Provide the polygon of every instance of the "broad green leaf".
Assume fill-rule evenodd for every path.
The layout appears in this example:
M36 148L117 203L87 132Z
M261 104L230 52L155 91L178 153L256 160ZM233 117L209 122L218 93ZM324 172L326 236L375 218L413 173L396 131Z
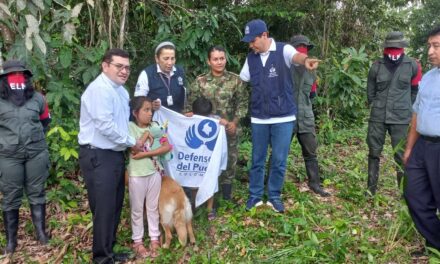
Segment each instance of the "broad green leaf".
M51 128L47 134L47 137L49 137L53 134L57 132L58 132L58 126L54 126L56 127Z
M67 161L71 156L71 155L70 151L66 151L64 155L64 160Z
M26 0L17 0L16 4L17 8L18 13L19 12L25 9L26 7Z
M11 13L8 7L9 6L4 5L6 4L0 3L0 8L9 16L11 16Z
M311 240L314 244L318 245L319 243L319 241L315 233L313 231L311 234Z
M67 68L71 65L72 59L72 50L67 48L60 50L60 57L59 55L61 65L63 68Z
M79 158L78 152L74 149L71 149L70 151L71 155L77 159Z
M64 25L64 28L63 37L66 42L70 44L71 42L72 44L72 39L76 32L75 26L71 23L68 23Z
M28 28L31 32L32 33L39 33L39 24L37 20L33 15L29 14L24 16L26 17L25 18L28 26L27 30Z
M33 33L34 37L34 38L37 45L41 52L45 55L46 55L46 45L45 43L39 34L35 33L34 34Z
M33 47L32 38L31 40L32 32L30 28L26 28L25 45L27 49L27 50L31 51Z
M73 208L77 208L78 207L78 203L75 201L70 201L66 204L70 207Z
M87 0L87 4L89 4L93 9L94 7L94 1L92 0Z
M210 31L206 30L204 33L202 40L205 42L209 42L210 38L211 40L212 33Z
M75 6L72 10L71 17L72 18L77 18L82 8L83 4L84 3L80 3L76 5Z
M69 150L65 147L62 147L60 150L60 155L65 156L68 151Z
M67 141L70 140L70 135L61 127L59 127L59 131L61 136L63 140Z
M32 1L40 10L44 10L45 8L43 1L44 0L32 0Z

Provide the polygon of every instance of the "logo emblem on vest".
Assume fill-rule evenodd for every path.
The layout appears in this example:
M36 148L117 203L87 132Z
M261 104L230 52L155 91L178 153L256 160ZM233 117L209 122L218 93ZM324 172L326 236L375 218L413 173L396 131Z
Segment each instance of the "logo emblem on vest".
M185 141L188 146L193 149L197 149L203 145L206 145L207 148L212 151L214 148L217 139L218 133L218 128L217 124L213 121L208 119L205 119L198 124L196 129L196 124L189 127L186 133Z
M178 85L181 85L179 86L183 85L183 79L180 75L177 79L178 83Z
M273 78L278 76L277 71L276 73L276 69L272 64L270 70L269 68L269 73L268 78Z

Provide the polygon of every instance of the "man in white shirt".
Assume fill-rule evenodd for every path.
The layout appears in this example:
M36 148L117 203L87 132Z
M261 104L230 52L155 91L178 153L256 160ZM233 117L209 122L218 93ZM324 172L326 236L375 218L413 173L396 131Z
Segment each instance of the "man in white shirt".
M315 70L318 66L319 60L310 58L306 55L296 51L294 47L288 44L275 42L269 35L265 22L257 18L247 23L245 29L245 35L242 41L247 42L252 50L248 55L239 77L246 82L250 82L251 90L250 106L252 135L252 164L249 179L249 198L246 205L247 210L263 204L265 165L268 147L272 147L271 160L267 186L268 198L267 204L277 212L284 213L284 207L281 197L281 191L283 184L287 158L290 147L290 141L295 124L297 107L294 101L293 88L293 83L290 72L291 64L304 64L307 70Z
M116 241L116 233L120 218L125 189L124 180L125 165L124 154L125 148L134 146L136 142L134 138L129 136L128 131L129 113L129 94L123 86L127 80L130 72L129 56L126 51L119 49L109 49L104 56L101 64L102 72L87 88L81 97L80 128L78 139L80 146L79 162L84 178L88 194L89 205L93 216L93 263L112 263L127 260L128 254L113 254L113 247Z

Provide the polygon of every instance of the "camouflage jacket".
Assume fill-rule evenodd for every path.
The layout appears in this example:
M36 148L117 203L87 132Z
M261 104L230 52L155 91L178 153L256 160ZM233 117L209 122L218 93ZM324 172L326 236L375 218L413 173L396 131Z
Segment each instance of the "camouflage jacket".
M231 121L235 118L243 118L247 114L248 108L248 93L246 84L241 81L240 77L236 74L231 72L225 71L223 76L219 77L215 77L211 73L203 74L197 77L194 83L190 86L190 90L188 98L188 110L191 110L193 101L199 97L204 96L212 102L213 106L213 114L214 114Z

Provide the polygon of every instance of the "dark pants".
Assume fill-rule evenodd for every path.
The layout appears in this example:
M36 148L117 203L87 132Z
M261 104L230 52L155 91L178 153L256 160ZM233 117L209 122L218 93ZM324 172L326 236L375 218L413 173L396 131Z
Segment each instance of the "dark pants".
M300 144L302 151L302 155L305 162L310 161L317 161L317 152L316 154L317 148L317 140L315 134L311 133L296 133L296 135Z
M417 229L426 240L428 245L440 250L440 221L437 212L440 207L440 142L434 143L420 137L414 146L406 167L407 179L407 183L404 190L404 195L412 218Z
M388 132L391 138L391 143L393 148L394 154L394 159L397 164L396 172L401 172L403 169L403 152L405 148L405 144L407 135L408 125L406 124L387 124L380 122L369 122L368 129L367 139L367 143L369 148L369 158L379 160L382 150L385 143L386 132Z
M116 233L120 219L123 202L125 188L124 179L125 165L123 152L117 152L109 150L93 149L89 149L82 147L80 149L79 162L84 178L88 194L89 205L93 216L93 261L96 263L113 263L113 247L116 241Z
M49 174L48 170L49 166L49 154L47 150L43 150L32 158L29 157L19 158L0 156L0 190L3 195L2 204L2 210L7 211L19 209L22 203L23 193L25 193L31 205L46 204L45 195L45 182Z

